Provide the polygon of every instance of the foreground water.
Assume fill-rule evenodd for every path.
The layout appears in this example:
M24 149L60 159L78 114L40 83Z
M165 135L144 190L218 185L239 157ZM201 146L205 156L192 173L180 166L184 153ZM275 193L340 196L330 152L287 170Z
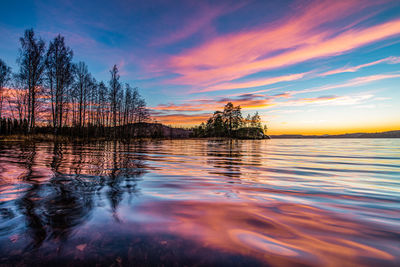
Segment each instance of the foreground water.
M266 140L248 141L182 140L137 142L129 144L110 142L87 144L0 142L0 263L14 265L84 265L97 264L109 266L146 265L203 265L250 266L265 265L288 266L300 265L321 266L400 266L400 139L340 139L316 140Z

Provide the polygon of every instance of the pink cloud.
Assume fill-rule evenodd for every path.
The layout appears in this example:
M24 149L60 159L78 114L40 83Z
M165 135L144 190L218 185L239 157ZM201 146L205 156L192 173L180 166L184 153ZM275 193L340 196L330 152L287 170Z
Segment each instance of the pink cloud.
M180 119L169 112L181 112L184 117L185 124L194 124L202 120L195 114L184 114L185 111L190 113L197 112L212 112L216 110L221 110L224 104L231 102L235 105L240 105L245 110L257 110L270 108L312 105L328 105L333 106L361 104L369 100L383 100L380 98L376 98L371 94L367 94L340 96L333 95L314 97L310 97L291 99L294 96L298 94L324 91L339 88L364 85L373 82L386 79L400 78L400 73L394 73L390 74L382 74L366 76L352 79L343 83L295 91L289 91L269 96L259 94L272 89L255 91L250 93L235 94L227 96L219 96L212 98L190 99L181 104L177 104L159 105L150 109L158 112L154 117L162 121L174 124L172 119ZM190 123L190 116L193 116L194 120Z
M280 94L267 98L265 96L259 95L243 94L242 97L234 99L223 98L214 100L210 100L208 105L204 105L199 102L194 104L186 103L179 105L160 105L151 109L156 110L160 110L164 112L175 111L185 112L186 111L210 111L209 113L193 114L176 113L168 114L158 113L153 116L155 119L164 123L171 124L189 125L198 124L207 120L214 110L222 110L224 104L229 101L236 105L240 105L245 110L256 110L274 107L287 107L313 105L328 105L332 106L343 105L354 105L363 103L374 98L374 95L370 94L352 95L339 96L333 95L314 97L301 98L289 100L282 102L273 101L280 97L286 97L286 94Z
M201 90L197 90L196 92L204 92L215 91L224 90L239 89L255 87L264 86L274 84L280 82L290 81L297 80L302 78L307 74L305 73L301 73L297 74L294 74L275 77L273 77L262 79L256 79L251 81L243 82L236 82L224 83L212 86L206 88Z
M400 20L394 20L373 26L363 28L327 27L332 22L338 22L368 7L379 4L371 1L355 1L319 1L302 8L296 16L284 18L282 21L263 26L261 29L249 30L217 37L208 42L170 58L168 67L172 68L180 76L168 82L179 84L197 85L208 87L221 88L217 84L237 79L261 71L283 67L318 58L338 55L368 44L400 34Z
M221 110L227 102L231 102L235 105L240 105L244 109L252 109L265 108L273 105L272 100L279 97L284 97L286 96L280 95L270 97L260 94L256 94L249 93L245 94L242 94L229 97L216 97L213 99L195 99L187 100L181 104L161 104L150 108L154 113L157 116L168 114L171 112L190 112L190 113L202 111L212 112L216 110Z

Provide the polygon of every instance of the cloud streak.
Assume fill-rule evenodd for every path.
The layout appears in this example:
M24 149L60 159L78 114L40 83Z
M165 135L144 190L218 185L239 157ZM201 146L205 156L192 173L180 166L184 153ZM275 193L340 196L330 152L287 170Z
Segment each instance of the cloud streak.
M329 85L318 87L308 89L298 90L288 91L287 93L291 95L301 94L304 93L308 93L324 91L348 87L359 86L378 81L388 79L400 78L400 73L394 73L390 74L381 74L366 76L355 78L340 84Z
M240 89L256 87L265 86L278 83L280 82L284 82L297 80L302 78L307 74L305 73L300 73L298 74L294 74L275 77L270 77L270 78L251 80L253 81L242 82L224 83L213 86L208 87L204 89L196 91L194 92L203 92L218 91L223 90Z
M178 106L170 105L166 107L162 106L152 108L157 111L154 114L154 118L158 121L169 124L182 125L192 125L204 122L209 118L214 110L221 110L226 102L230 101L246 110L287 107L311 106L347 106L363 104L372 100L380 101L381 99L371 94L343 95L342 96L334 95L327 95L315 97L309 97L287 100L283 102L274 101L281 96L271 97L265 97L264 95L244 94L241 96L233 99L227 98L220 98L213 101L210 99L208 106L203 106L204 110L201 110L201 103L194 103L196 104L186 103ZM194 113L190 114L180 113L168 113L171 112L182 111L183 109L190 112L203 111L203 113L198 114Z
M348 28L326 27L327 24L344 19L358 11L377 4L370 1L320 1L311 4L301 10L300 15L287 19L281 23L268 25L256 30L250 30L219 36L201 45L173 56L169 59L168 67L181 76L167 81L171 83L192 85L206 87L203 91L218 89L232 88L235 86L226 82L262 71L280 68L319 58L342 54L371 43L386 39L400 34L400 20L396 19L368 27ZM241 88L252 85L236 84Z
M187 115L189 114L174 113L176 114L159 115L155 116L155 119L160 122L167 125L173 124L174 125L181 125L179 126L190 125L199 124L206 121L209 117L210 115L209 113L203 114L195 114Z
M355 72L363 68L373 66L382 63L396 64L400 63L400 57L396 57L392 56L383 59L367 63L351 67L347 67L331 70L320 74L317 76L325 76L337 74L342 73L351 72Z

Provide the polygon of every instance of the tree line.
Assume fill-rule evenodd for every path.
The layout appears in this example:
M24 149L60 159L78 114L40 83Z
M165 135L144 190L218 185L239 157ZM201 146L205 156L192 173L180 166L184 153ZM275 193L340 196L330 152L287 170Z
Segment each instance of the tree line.
M58 35L46 45L42 38L37 37L33 29L28 29L20 39L19 55L17 61L19 69L15 74L4 61L0 59L0 133L11 133L15 130L26 133L38 132L42 128L50 129L55 134L68 132L72 134L87 132L94 129L96 134L122 134L132 130L132 125L149 121L150 117L144 98L140 94L137 88L127 83L121 83L117 64L110 69L110 79L107 83L102 81L97 81L89 71L86 63L81 61L77 63L73 62L73 50L66 45L64 36ZM9 108L6 116L4 116L4 108L7 103Z
M246 138L266 138L267 126L261 124L261 118L257 112L253 115L248 114L246 118L243 118L240 105L235 106L229 101L224 107L223 111L215 111L212 116L208 119L206 123L201 123L200 126L193 128L193 132L194 136L199 137L223 137Z

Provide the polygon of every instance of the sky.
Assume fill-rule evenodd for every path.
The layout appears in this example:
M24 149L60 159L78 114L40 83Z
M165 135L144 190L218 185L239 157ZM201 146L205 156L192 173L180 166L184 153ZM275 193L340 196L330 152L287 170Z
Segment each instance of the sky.
M270 134L328 134L362 132L375 132L400 129L400 1L369 0L305 1L154 1L103 0L93 1L62 0L58 1L46 0L27 1L13 0L1 0L0 17L0 58L17 71L18 41L25 29L31 28L47 42L59 34L65 36L66 42L74 51L74 62L85 61L96 80L109 81L109 71L114 63L119 66L122 81L138 87L152 111L154 119L167 125L186 126L197 125L205 121L216 110L221 110L228 101L241 106L244 115L258 111Z

